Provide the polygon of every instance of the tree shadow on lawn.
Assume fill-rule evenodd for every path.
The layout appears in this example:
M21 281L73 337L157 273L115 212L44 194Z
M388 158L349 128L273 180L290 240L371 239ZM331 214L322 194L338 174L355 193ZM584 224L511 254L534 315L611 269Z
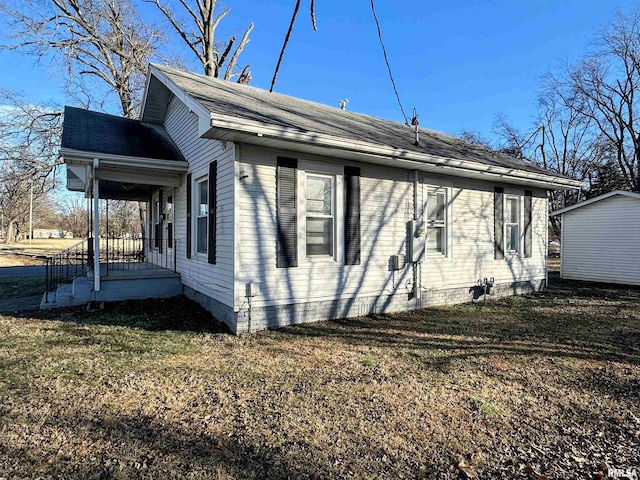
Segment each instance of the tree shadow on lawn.
M103 412L87 417L69 415L50 419L45 432L59 432L57 440L63 438L67 445L65 449L49 448L45 441L41 448L11 447L0 445L0 453L14 459L14 464L24 471L37 472L59 478L222 478L226 479L339 478L346 472L329 471L342 468L351 469L347 461L340 466L325 464L316 456L310 454L314 449L301 438L282 443L271 441L261 433L243 424L241 418L231 434L214 435L217 425L207 425L205 419L197 424L171 421L160 417L141 413L135 415L115 412Z
M486 304L466 304L453 306L433 307L418 311L381 315L288 327L283 330L284 334L294 336L335 338L351 345L371 347L390 347L412 351L435 351L446 354L431 359L432 368L445 370L453 359L484 355L533 355L619 361L635 364L640 363L640 288L558 280L553 282L546 293L508 297L490 301Z
M34 311L30 314L29 318L45 320L53 320L91 325L114 326L120 326L145 330L154 332L159 331L171 331L205 333L229 333L229 329L222 323L216 320L211 314L197 303L184 296L171 297L173 298L136 300L117 302L108 302L104 304L104 309L89 311L84 307L73 307L58 309Z

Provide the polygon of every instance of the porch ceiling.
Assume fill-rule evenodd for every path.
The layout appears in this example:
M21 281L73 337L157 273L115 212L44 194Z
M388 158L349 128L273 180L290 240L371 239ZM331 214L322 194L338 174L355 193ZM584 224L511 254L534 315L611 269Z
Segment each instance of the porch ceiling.
M103 180L99 180L99 198L104 199L124 200L133 201L147 201L151 193L161 187L160 185L142 184L135 184L127 182L122 182Z
M94 159L91 165L89 160L65 153L64 157L67 171L67 188L72 191L84 192L88 197L92 192L94 178L98 180L99 192L99 198L138 201L146 201L152 192L164 186L180 186L182 174L186 171L186 162L177 164L182 168L165 169L160 166L149 165L139 159L128 158L121 161L112 158L104 160Z

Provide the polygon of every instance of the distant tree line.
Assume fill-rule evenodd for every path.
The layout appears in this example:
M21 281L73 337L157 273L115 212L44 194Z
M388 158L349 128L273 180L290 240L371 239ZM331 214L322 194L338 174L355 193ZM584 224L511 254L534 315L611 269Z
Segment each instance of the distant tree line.
M220 8L214 0L0 0L2 35L0 50L17 50L33 58L36 64L57 64L68 94L73 101L86 107L121 114L128 118L135 118L139 111L149 61L156 61L184 67L184 50L192 53L206 75L247 84L251 79L250 65L240 66L240 55L248 43L253 24L248 25L241 37L219 35L218 30L221 22L230 12L230 8ZM0 181L0 212L3 218L0 226L6 243L28 236L26 225L32 192L37 213L52 202L50 193L57 183L56 172L61 162L57 155L62 129L62 105L35 107L14 92L2 91L0 97ZM66 226L76 235L86 235L87 228L77 226L83 215L70 214L68 205L58 205L57 219L49 222L61 225L70 220L73 225ZM153 6L166 23L150 21L139 13L144 2ZM130 206L115 204L118 208L110 218L112 226L123 221L115 213L130 212ZM138 205L138 231L143 229L143 204Z
M57 63L70 98L88 108L99 109L135 118L139 110L148 63L153 60L183 67L186 52L193 56L206 75L247 84L251 79L250 65L241 65L240 57L249 40L254 24L249 24L239 38L219 34L220 24L229 14L229 8L221 8L215 0L0 0L0 23L3 27L0 49L19 51L43 64ZM492 145L470 131L461 135L468 141L483 143L561 174L585 180L585 188L578 192L554 192L549 195L554 210L588 197L619 188L640 191L640 113L638 109L640 81L640 15L639 11L626 16L620 14L598 34L592 46L579 61L543 77L534 122L527 132L515 128L505 116L496 118L496 131L499 141ZM25 191L33 191L38 203L46 203L47 194L56 184L56 170L61 162L57 156L62 124L61 106L34 107L13 92L2 92L0 119L0 209L12 236L24 231ZM144 3L154 8L161 20L150 21L139 13ZM301 2L297 0L280 56L281 60ZM310 0L311 22L315 28L315 2Z
M640 10L628 15L619 14L597 34L591 48L579 62L563 65L559 71L547 73L541 80L541 88L536 107L535 119L529 131L519 130L503 116L497 116L494 126L498 141L492 144L473 132L461 132L462 139L490 147L529 161L557 173L583 180L585 185L581 191L551 192L550 197L552 211L582 200L618 189L640 192ZM559 230L558 219L553 218L554 229Z

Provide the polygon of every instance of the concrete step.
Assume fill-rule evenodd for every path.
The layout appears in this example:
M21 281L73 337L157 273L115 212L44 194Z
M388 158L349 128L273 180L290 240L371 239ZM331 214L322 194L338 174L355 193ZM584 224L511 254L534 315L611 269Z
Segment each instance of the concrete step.
M92 288L92 283L85 276L74 279L72 283L59 286L55 292L49 292L48 299L44 294L39 308L45 309L81 305L87 304L91 300Z
M90 298L92 289L93 289L93 285L87 277L85 276L81 277L75 278L72 284L73 290L73 296L81 298Z
M78 277L70 284L62 285L54 292L50 292L48 296L49 301L45 302L44 295L39 307L45 309L72 306L85 305L92 301L102 302L107 301L118 301L135 299L158 298L166 298L182 294L182 285L180 277L173 275L166 277L160 277L155 275L147 278L104 278L99 292L93 291L93 281L85 276Z
M72 304L73 294L73 288L71 284L67 284L65 285L61 285L56 291L56 306L59 307L68 306Z
M55 308L56 306L56 293L55 291L53 292L49 292L47 296L46 292L42 297L40 304L40 309L46 309Z

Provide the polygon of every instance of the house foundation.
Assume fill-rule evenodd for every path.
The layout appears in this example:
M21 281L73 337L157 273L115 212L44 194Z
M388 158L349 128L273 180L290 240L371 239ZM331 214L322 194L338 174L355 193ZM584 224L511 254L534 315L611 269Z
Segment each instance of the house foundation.
M390 295L363 297L352 299L342 299L263 307L249 309L245 308L236 313L232 323L225 321L235 334L305 323L371 315L422 309L431 306L457 304L484 300L478 293L478 286L433 290L424 290L420 299L413 299L406 293ZM496 284L488 298L495 298L541 291L547 286L544 278L528 281ZM217 317L216 313L199 302ZM226 318L231 320L227 311Z

